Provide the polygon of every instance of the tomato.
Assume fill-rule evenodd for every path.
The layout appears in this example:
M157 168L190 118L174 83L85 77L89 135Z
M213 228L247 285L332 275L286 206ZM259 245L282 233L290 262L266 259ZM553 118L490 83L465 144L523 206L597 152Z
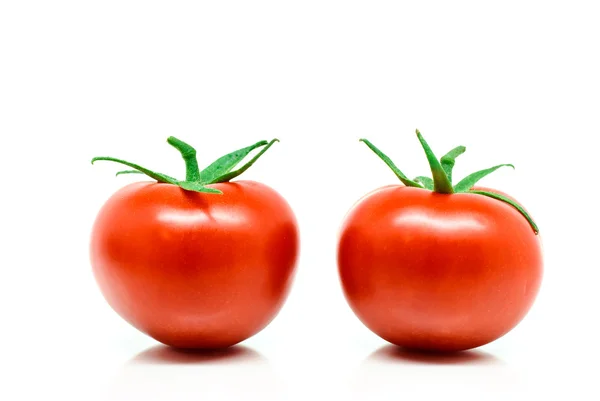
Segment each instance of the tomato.
M394 344L413 349L444 351L457 351L481 346L503 336L520 322L533 304L541 284L543 267L542 252L536 226L523 208L507 197L511 203L480 193L489 193L469 184L466 192L441 193L413 185L415 181L407 180L411 186L393 185L380 188L361 199L348 214L341 229L338 247L338 270L344 294L351 308L362 322L377 335ZM432 167L434 178L440 173L439 163Z
M103 295L114 310L133 326L164 344L181 348L219 348L231 346L261 331L276 315L287 297L294 274L299 244L299 235L296 219L289 205L276 191L261 183L250 181L204 183L198 191L191 191L170 183L140 182L125 186L107 201L98 214L91 234L91 261L94 275Z

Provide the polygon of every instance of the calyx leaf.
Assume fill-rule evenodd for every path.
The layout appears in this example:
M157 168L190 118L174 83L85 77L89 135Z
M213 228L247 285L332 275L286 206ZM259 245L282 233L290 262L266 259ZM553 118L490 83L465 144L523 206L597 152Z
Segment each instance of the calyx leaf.
M172 184L177 185L178 180L174 178L161 173L158 173L148 169L136 164L119 159L111 157L94 157L91 162L93 164L97 161L110 161L125 165L132 168L149 177L154 179L159 182Z
M478 171L469 175L461 180L461 181L454 186L454 192L465 192L470 190L478 181L500 168L506 166L514 168L513 164L501 164L490 168Z
M433 178L422 176L418 176L412 180L408 179L393 162L390 158L366 139L361 139L380 159L384 161L402 182L407 186L420 188L444 194L465 193L480 195L489 197L506 203L512 206L520 212L528 221L536 234L539 232L537 225L525 209L509 198L493 192L474 190L473 187L478 181L500 168L506 166L514 168L513 164L500 164L487 169L481 170L471 174L464 178L456 185L452 186L452 173L456 158L464 153L467 149L463 146L458 146L448 152L439 161L435 156L433 152L419 131L415 131L425 153L430 166Z
M223 156L201 171L199 171L196 155L196 150L190 145L172 136L167 139L168 143L179 151L185 162L186 168L186 180L179 180L165 174L158 173L133 163L111 157L96 157L92 159L92 165L96 161L101 160L114 162L128 166L135 170L124 170L116 173L117 176L125 174L143 174L161 183L166 183L178 186L185 190L204 193L223 194L220 190L206 186L215 183L227 182L240 175L255 163L278 139L274 139L269 142L263 140L252 145L235 151ZM263 146L263 149L239 169L232 171L250 152Z
M412 187L422 188L422 185L412 180L408 179L408 177L394 164L392 160L369 141L366 139L360 139L361 142L363 142L390 168L402 183L407 186Z
M253 145L238 150L222 157L217 160L200 173L200 181L206 184L222 182L227 182L243 173L257 161L274 143L280 141L275 138L269 142L265 141L258 142ZM249 161L238 170L232 171L243 159L247 155L253 150L262 146L266 146Z
M537 225L532 218L524 208L515 202L511 199L507 197L497 193L486 191L471 190L467 193L477 194L493 198L504 202L510 205L519 211L528 221L533 229L535 234L539 234L539 229Z
M424 188L428 189L433 191L434 187L434 183L432 179L429 177L423 176L419 176L415 178L414 181L422 184Z
M440 162L442 168L446 174L450 183L452 183L452 174L453 168L455 164L455 159L466 151L466 146L458 146L451 150L443 156L441 157Z
M253 150L258 147L266 145L268 141L261 141L252 145L235 151L225 155L216 160L203 170L200 173L200 181L206 183L210 183L229 172Z

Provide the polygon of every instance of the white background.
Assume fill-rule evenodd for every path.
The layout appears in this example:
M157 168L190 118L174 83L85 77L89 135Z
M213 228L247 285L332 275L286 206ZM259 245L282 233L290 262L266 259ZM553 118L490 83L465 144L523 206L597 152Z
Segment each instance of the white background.
M9 1L0 1L0 170L3 175L0 200L1 399L153 400L202 399L423 399L543 399L550 395L581 400L599 399L597 382L599 350L598 174L596 139L600 133L600 14L594 1L414 2L351 1L253 2ZM173 353L127 325L108 307L94 283L88 258L89 232L98 209L115 190L139 177L114 177L117 166L88 163L96 154L122 157L172 175L184 175L180 156L164 142L172 134L196 144L203 166L220 155L262 139L281 139L244 177L267 183L286 197L298 215L303 245L292 293L277 319L265 330L224 355L209 357ZM338 282L335 258L337 229L350 206L366 192L397 179L357 138L366 137L385 150L410 177L427 173L427 164L413 132L419 127L438 155L461 143L469 149L457 162L456 177L499 163L515 163L516 170L501 170L481 182L516 196L537 217L545 247L545 277L538 300L525 320L503 339L461 356L427 358L395 353L361 324L346 305Z

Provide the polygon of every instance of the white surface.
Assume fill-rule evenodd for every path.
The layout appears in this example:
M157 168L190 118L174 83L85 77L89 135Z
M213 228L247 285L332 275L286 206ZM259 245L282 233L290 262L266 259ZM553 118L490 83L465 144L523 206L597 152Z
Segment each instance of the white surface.
M0 3L0 118L2 189L0 213L1 376L0 399L140 399L336 399L527 399L557 395L562 399L592 400L600 397L597 385L599 283L596 139L600 133L599 15L596 2L503 2L492 6L485 2L414 2L413 6L389 2L248 2L4 1ZM287 197L301 224L302 250L293 291L276 321L233 353L211 359L174 354L128 326L104 303L91 274L87 252L89 231L97 210L108 196L135 177L113 178L117 166L88 164L91 156L108 154L123 157L171 174L183 173L179 157L163 140L174 134L198 146L201 165L224 153L260 139L282 139L244 177L265 182ZM348 208L363 194L396 178L357 138L367 137L384 150L411 176L426 173L428 167L413 132L419 127L438 155L461 143L469 148L456 164L456 176L499 163L514 162L517 170L500 170L481 183L499 188L519 198L538 219L545 246L545 277L537 303L522 324L504 338L458 359L416 360L409 355L397 355L356 319L344 301L337 279L335 255L337 229Z

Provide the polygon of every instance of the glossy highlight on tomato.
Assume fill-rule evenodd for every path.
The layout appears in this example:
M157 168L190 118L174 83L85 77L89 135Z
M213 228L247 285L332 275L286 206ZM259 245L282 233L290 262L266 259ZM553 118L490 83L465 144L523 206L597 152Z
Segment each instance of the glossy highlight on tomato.
M338 270L345 297L358 318L377 335L394 344L413 349L441 351L459 351L484 345L506 334L522 320L532 306L541 284L543 269L542 251L536 225L526 211L511 198L497 191L472 186L481 176L462 184L469 189L456 193L451 186L446 186L448 193L436 192L433 181L446 166L446 177L448 164L434 163L431 185L417 185L428 180L409 180L397 170L410 185L390 185L374 191L360 200L347 215L340 233L338 248Z
M174 347L207 349L228 347L246 339L262 330L277 315L288 294L294 275L299 245L299 233L294 213L284 198L268 186L252 181L221 182L217 178L194 186L201 190L187 190L183 188L193 186L182 181L180 186L167 182L140 182L127 185L110 197L98 214L91 234L91 262L95 278L106 300L117 313L136 328L163 343ZM225 166L216 176L233 167ZM237 155L238 163L243 156Z

